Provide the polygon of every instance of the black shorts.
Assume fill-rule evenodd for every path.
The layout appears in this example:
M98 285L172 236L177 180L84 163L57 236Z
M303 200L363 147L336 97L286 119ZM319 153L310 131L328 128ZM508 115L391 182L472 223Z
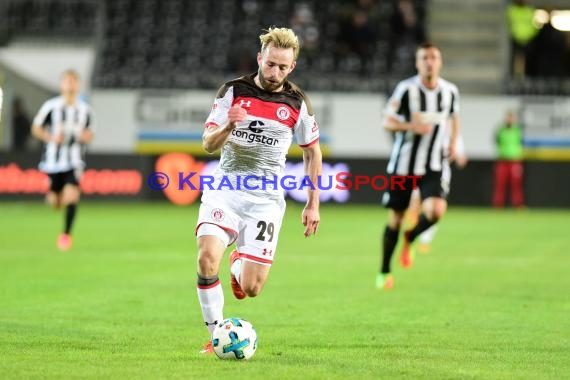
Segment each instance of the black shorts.
M449 175L442 175L442 171L431 171L428 172L420 178L416 180L416 185L420 192L422 200L431 197L436 197L446 199L449 193ZM403 211L407 209L409 205L413 188L413 179L407 178L403 189L396 185L393 190L386 191L383 195L382 204L386 207L398 211Z
M70 184L78 186L79 182L74 170L68 170L70 171L55 173L50 173L48 174L50 181L50 191L58 193L62 191L63 187L67 184Z

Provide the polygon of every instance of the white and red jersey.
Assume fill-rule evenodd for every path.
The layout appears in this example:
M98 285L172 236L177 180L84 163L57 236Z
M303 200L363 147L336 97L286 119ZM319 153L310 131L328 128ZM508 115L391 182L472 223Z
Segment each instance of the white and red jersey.
M260 197L271 199L283 198L283 194L279 181L277 186L267 181L276 178L278 182L283 174L287 154L294 136L298 145L302 147L310 146L319 140L319 129L309 101L303 92L293 83L286 81L281 92L270 92L258 87L254 81L255 73L225 83L220 89L205 125L206 129L213 125L224 126L228 121L228 111L236 103L246 110L248 115L231 133L226 144L222 147L220 163L215 172L216 183L224 177L236 186L247 176L251 176L247 183L251 187L261 187L253 190L240 186L239 190ZM265 189L261 188L265 180Z

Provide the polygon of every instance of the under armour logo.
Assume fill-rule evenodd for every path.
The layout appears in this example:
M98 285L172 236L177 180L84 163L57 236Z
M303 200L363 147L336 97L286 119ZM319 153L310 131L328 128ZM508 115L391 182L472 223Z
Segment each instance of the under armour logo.
M217 325L218 321L217 320L215 321L211 323L210 323L206 321L205 320L205 325L208 326L213 325Z
M273 250L269 250L265 248L264 247L263 252L262 254L266 256L272 256L273 252Z
M240 104L239 102L240 107L245 107L247 108L251 106L251 102L250 100L246 101L242 99L241 101L240 99Z

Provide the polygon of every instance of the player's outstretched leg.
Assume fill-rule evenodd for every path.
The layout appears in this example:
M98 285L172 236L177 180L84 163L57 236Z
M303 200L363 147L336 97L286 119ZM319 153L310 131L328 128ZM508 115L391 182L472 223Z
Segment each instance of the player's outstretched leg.
M197 262L198 266L197 275L197 293L205 325L209 333L209 340L201 352L204 353L212 353L211 340L213 332L217 324L223 321L224 293L218 275L220 263L227 245L227 235L222 233L224 230L214 225L206 223L198 226L197 231L199 252Z
M59 249L62 251L66 251L72 248L72 241L71 232L75 218L80 195L79 187L77 185L68 183L64 187L62 191L62 204L65 205L65 224L63 233L58 238L57 244Z
M403 243L400 255L400 263L402 267L407 269L412 267L415 256L415 253L412 248L411 244L413 240L410 238L412 229L404 232L404 236Z
M202 276L198 273L197 290L198 296L205 324L211 336L216 324L223 320L223 316L222 314L224 302L224 297L221 284L217 275L210 277ZM213 353L213 349L211 339L208 342L200 352L203 353Z
M381 289L385 289L387 290L392 288L394 283L394 279L390 272L391 272L391 261L398 239L399 229L393 229L388 226L386 226L383 236L382 242L383 250L382 261L382 265L380 271L377 276L376 281L376 288Z
M246 293L242 289L238 279L240 278L242 261L240 258L240 254L237 250L233 250L229 256L230 266L231 280L230 278L232 292L235 298L240 300L246 298Z
M58 247L61 251L66 251L72 248L72 243L71 231L73 223L75 218L77 206L76 204L69 204L66 206L65 221L65 228L63 233L59 235L57 243Z
M418 223L413 229L409 230L404 233L404 242L401 253L400 258L400 262L403 268L410 268L413 264L415 253L412 247L412 244L417 237L422 233L434 225L436 221L430 221L423 212Z

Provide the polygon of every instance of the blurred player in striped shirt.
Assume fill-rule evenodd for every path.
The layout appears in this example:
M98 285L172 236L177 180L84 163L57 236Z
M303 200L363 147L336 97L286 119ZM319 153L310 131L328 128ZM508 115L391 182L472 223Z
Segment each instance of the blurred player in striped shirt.
M400 263L405 268L409 268L413 265L414 255L411 245L418 236L439 221L446 212L449 189L449 177L446 173L449 163L456 158L458 136L460 131L459 114L459 93L456 85L439 76L442 65L441 50L435 45L427 43L419 46L416 52L416 66L418 74L399 83L387 104L383 125L385 129L395 133L395 141L387 170L390 175L421 176L417 183L422 201L422 212L416 225L412 228L404 232ZM385 207L389 209L388 221L382 237L382 260L381 267L376 279L376 287L380 289L392 289L394 281L391 271L391 260L398 241L405 213L409 206L413 188L412 180L408 180L403 189L395 188L385 192L382 201Z
M47 203L56 209L65 208L65 221L63 230L57 241L58 248L63 251L69 250L72 245L71 231L75 217L80 196L79 181L85 165L84 156L86 145L93 140L94 134L93 114L90 106L79 98L80 81L78 73L73 70L67 70L62 74L60 85L61 94L45 102L42 106L33 120L32 129L32 135L44 143L44 147L39 169L47 174L50 180L50 186L46 197Z

